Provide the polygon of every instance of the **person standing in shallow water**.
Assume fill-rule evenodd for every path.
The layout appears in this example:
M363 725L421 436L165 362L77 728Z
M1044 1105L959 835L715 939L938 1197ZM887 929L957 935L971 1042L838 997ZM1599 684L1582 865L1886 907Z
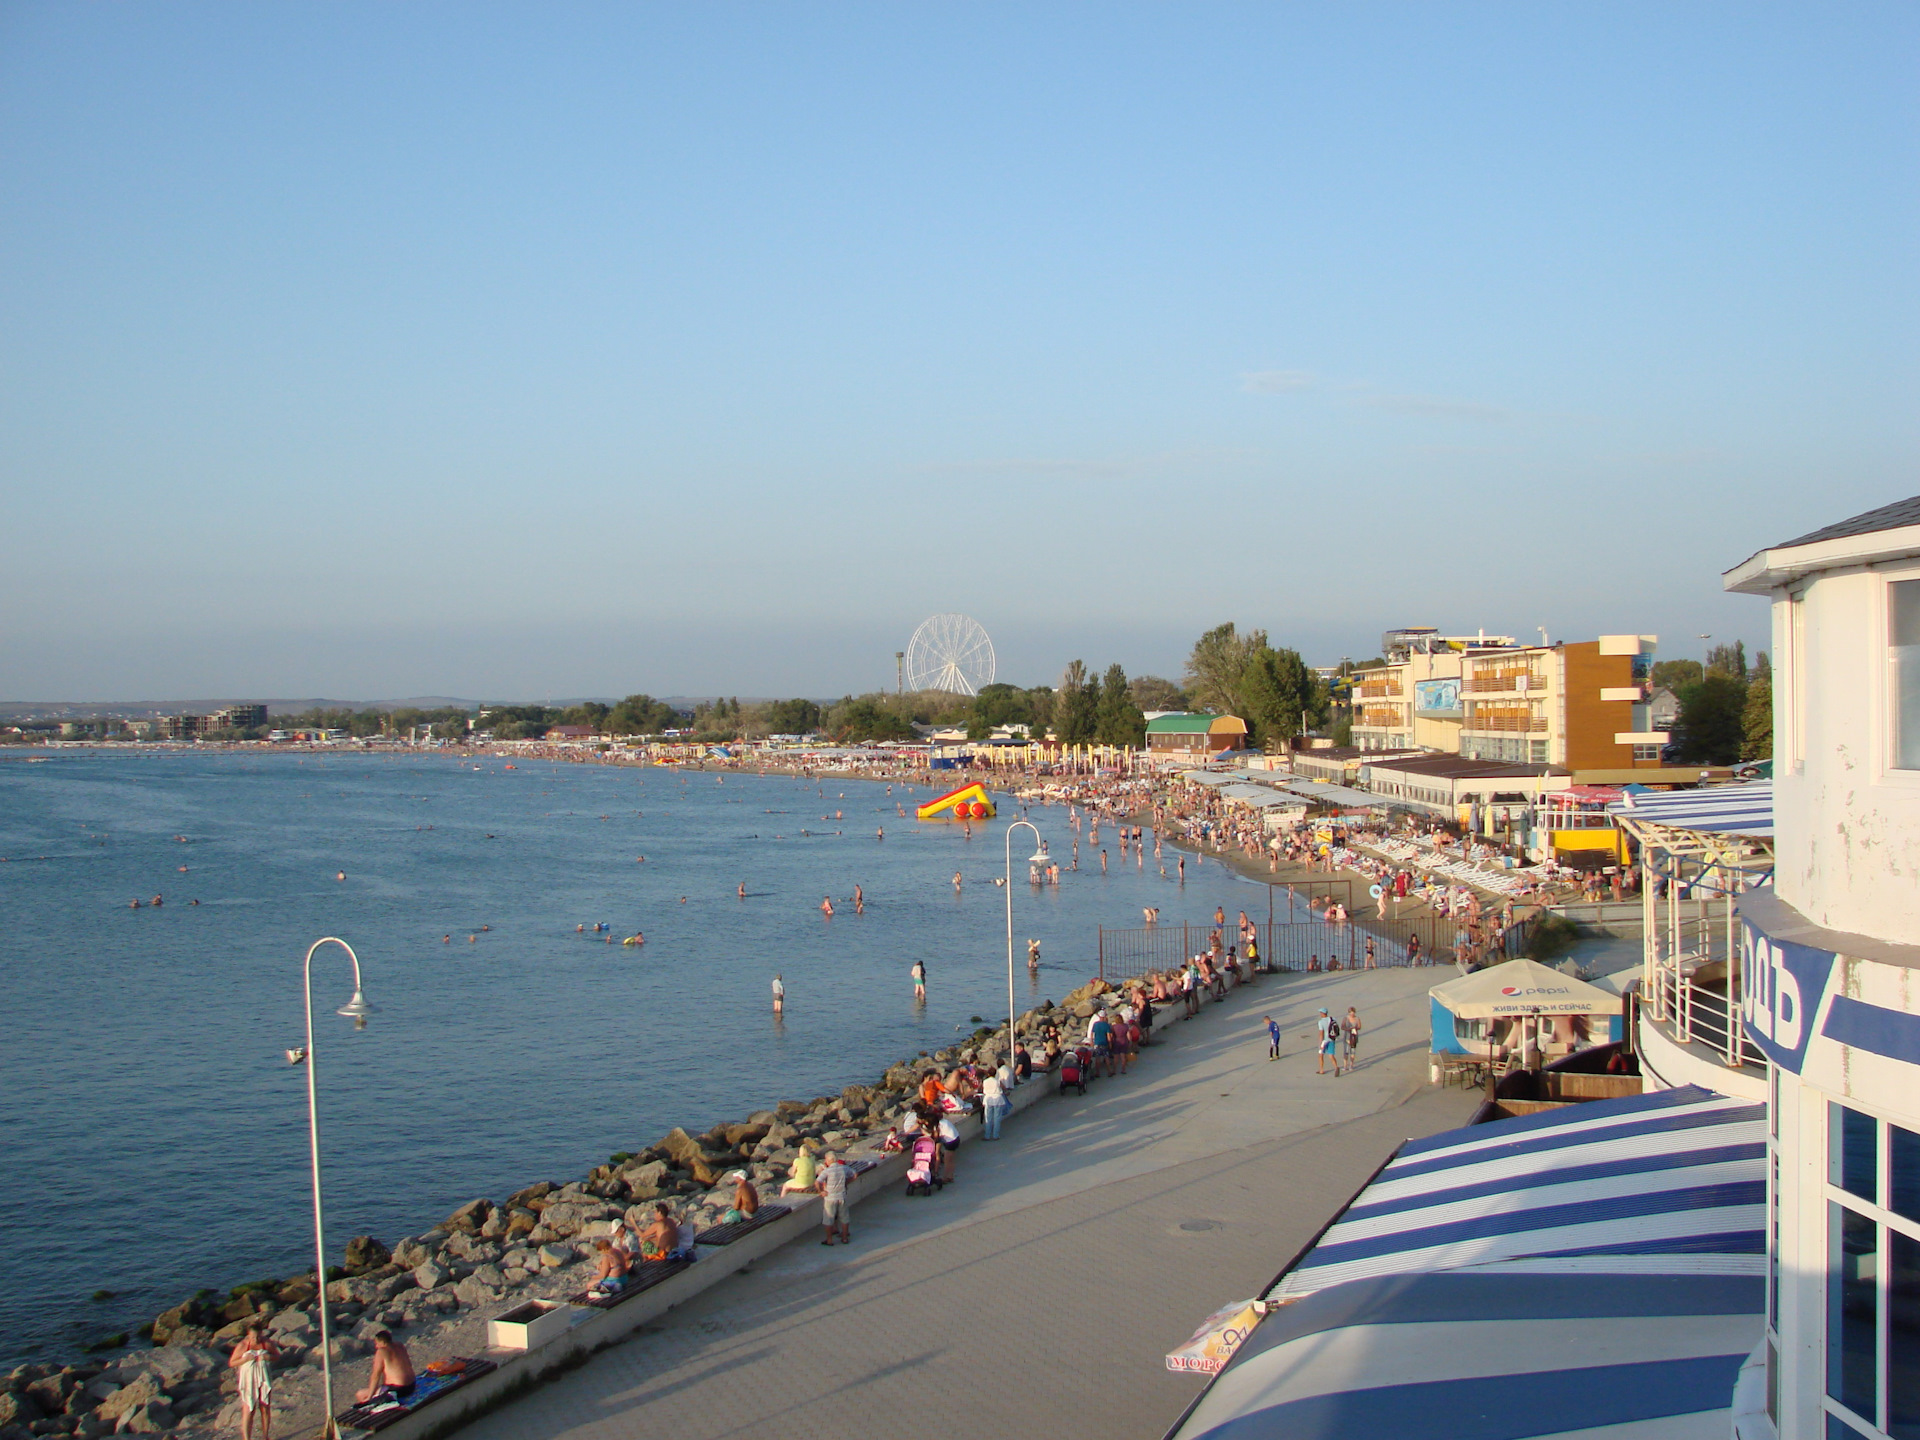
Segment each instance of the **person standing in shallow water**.
M927 973L924 961L916 960L910 972L914 983L916 1001L922 1001L926 1000L926 981Z
M784 1003L785 989L781 975L777 973L772 982L772 1008L776 1014L784 1012Z

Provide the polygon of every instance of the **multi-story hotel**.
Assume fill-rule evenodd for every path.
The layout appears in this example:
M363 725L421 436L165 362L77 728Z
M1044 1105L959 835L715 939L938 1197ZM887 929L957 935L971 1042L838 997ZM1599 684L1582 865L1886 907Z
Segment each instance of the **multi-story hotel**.
M1662 768L1660 751L1668 736L1651 728L1649 674L1658 637L1612 634L1592 641L1521 646L1508 637L1446 637L1427 631L1398 631L1384 637L1389 663L1356 673L1353 691L1355 745L1364 751L1427 750L1503 764L1558 766L1585 779L1600 780L1605 773Z

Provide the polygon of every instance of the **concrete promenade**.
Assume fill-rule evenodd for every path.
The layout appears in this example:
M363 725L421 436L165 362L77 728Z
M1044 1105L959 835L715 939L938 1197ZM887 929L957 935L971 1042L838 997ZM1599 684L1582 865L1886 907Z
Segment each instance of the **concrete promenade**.
M842 1436L854 1427L893 1435L960 1424L1019 1432L1159 1437L1200 1389L1200 1379L1166 1372L1163 1358L1218 1304L1256 1294L1402 1139L1464 1123L1480 1097L1426 1086L1427 989L1451 971L1427 968L1263 977L1191 1022L1167 1026L1128 1077L1096 1081L1085 1096L1048 1101L1009 1120L1003 1141L963 1146L955 1184L931 1198L874 1197L853 1212L854 1245L825 1249L808 1238L759 1261L575 1369L480 1418L460 1432L473 1440L655 1436L694 1440L775 1429L784 1436ZM1360 1069L1338 1079L1316 1076L1310 1025L1320 1006L1341 1012L1352 1003L1365 1020ZM1263 1013L1284 1024L1282 1059L1267 1060Z

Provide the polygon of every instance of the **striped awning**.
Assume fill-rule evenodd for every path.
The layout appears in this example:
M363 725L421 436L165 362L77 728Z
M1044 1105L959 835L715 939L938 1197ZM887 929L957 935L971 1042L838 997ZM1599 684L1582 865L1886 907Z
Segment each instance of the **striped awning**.
M1450 1131L1405 1145L1294 1269L1269 1290L1268 1299L1293 1298L1357 1279L1497 1265L1508 1271L1759 1275L1764 1266L1765 1108L1690 1086L1621 1099L1589 1102L1531 1116Z
M1607 812L1638 822L1680 829L1766 838L1774 834L1772 780L1668 792L1628 791L1618 803L1607 806Z
M1405 1145L1266 1298L1280 1305L1258 1326L1173 1432L1173 1440L1428 1440L1516 1440L1577 1434L1584 1440L1725 1440L1735 1377L1763 1335L1765 1108L1687 1087L1455 1130Z
M1283 1308L1261 1322L1176 1428L1170 1440L1522 1440L1547 1436L1608 1440L1727 1440L1735 1378L1764 1332L1764 1278L1757 1276L1525 1275L1460 1272L1386 1277L1334 1287Z

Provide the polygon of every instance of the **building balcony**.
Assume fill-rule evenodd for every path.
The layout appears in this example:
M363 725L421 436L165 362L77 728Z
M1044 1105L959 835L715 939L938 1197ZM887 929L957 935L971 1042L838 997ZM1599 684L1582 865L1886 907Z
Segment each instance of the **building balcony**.
M1402 729L1407 728L1401 712L1397 707L1365 707L1355 722L1357 726L1373 729Z
M1357 688L1357 694L1362 698L1399 697L1404 693L1398 678L1390 680L1362 682Z
M1507 733L1546 734L1550 728L1546 716L1522 712L1492 711L1481 709L1469 713L1462 727L1465 733Z
M1544 690L1544 681L1538 671L1475 672L1466 678L1462 687L1469 693L1523 693Z

